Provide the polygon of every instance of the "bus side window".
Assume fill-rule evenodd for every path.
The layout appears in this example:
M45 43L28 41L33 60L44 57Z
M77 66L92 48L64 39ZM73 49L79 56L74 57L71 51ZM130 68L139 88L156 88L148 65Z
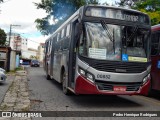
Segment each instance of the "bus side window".
M60 50L63 50L64 49L64 45L65 35L65 28L66 30L65 26L61 31L61 35L60 46Z
M70 24L68 24L66 30L66 36L69 36L70 34Z
M157 55L158 51L159 37L158 33L153 33L152 36L151 49L151 54L153 55Z
M50 43L49 50L49 54L51 54L52 46L52 42L50 38Z
M48 47L47 54L51 53L50 52L50 39L48 43Z
M48 42L46 42L45 47L45 52L47 55L48 49Z
M64 37L64 30L66 29L62 29L61 34L61 39L65 38Z
M65 39L64 44L64 49L68 49L69 47L70 35L70 25L69 23L66 27L65 34L66 32L65 37L66 35Z
M58 33L57 36L56 49L57 52L60 48L60 33Z
M60 39L60 33L58 33L57 36L57 43Z
M56 51L56 41L57 37L56 34L53 38L53 50Z
M63 35L61 46L62 44L62 50L65 49L66 49L66 43L65 42L67 37L66 36L66 27L64 27L63 31L64 37Z

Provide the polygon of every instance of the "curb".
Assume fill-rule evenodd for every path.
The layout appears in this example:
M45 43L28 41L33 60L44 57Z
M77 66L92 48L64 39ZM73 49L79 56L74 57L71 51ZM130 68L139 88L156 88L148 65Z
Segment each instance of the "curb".
M15 77L15 78L12 82L7 91L2 103L1 103L0 107L0 111L24 111L22 112L27 111L29 111L30 107L29 93L28 89L27 72L23 70L21 71L17 71ZM25 120L30 120L30 118L26 119L25 117ZM5 119L8 120L8 118Z

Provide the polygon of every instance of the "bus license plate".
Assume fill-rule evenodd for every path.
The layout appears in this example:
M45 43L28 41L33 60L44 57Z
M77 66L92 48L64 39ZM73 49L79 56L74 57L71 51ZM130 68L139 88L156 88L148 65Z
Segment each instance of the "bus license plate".
M113 89L115 92L125 92L126 90L126 86L114 86Z

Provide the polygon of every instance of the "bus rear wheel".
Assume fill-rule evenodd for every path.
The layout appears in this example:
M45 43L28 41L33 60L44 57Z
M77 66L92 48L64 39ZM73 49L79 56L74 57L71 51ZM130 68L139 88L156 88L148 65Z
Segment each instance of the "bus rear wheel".
M68 87L67 84L67 79L66 74L67 73L63 72L62 77L62 86L63 92L65 95L69 95L70 93L70 91L66 88Z
M48 73L48 64L47 66L46 75L46 79L49 80L51 80L51 78L49 74Z

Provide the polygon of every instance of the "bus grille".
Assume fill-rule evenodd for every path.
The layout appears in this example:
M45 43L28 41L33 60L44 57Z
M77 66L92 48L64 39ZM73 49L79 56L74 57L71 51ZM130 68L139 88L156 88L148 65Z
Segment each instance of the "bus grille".
M127 62L129 63L124 63L122 64L117 62L116 64L116 62L114 63L115 62L109 63L111 62L107 62L105 63L96 63L92 64L92 67L100 71L110 72L123 73L140 73L145 71L146 69L146 65L142 63L138 64L140 63L133 63L135 64L131 63Z
M80 59L85 62L90 66L97 70L107 72L122 73L140 73L144 72L151 63L149 62L145 63L144 61L144 63L140 62L131 62L115 61L99 60L89 58L81 56L79 56Z
M140 87L142 84L141 82L131 83L127 83L113 82L98 81L96 81L96 85L97 85L99 90L102 90L113 91L113 87L116 86L126 86L127 90L126 88L126 91L138 91Z

